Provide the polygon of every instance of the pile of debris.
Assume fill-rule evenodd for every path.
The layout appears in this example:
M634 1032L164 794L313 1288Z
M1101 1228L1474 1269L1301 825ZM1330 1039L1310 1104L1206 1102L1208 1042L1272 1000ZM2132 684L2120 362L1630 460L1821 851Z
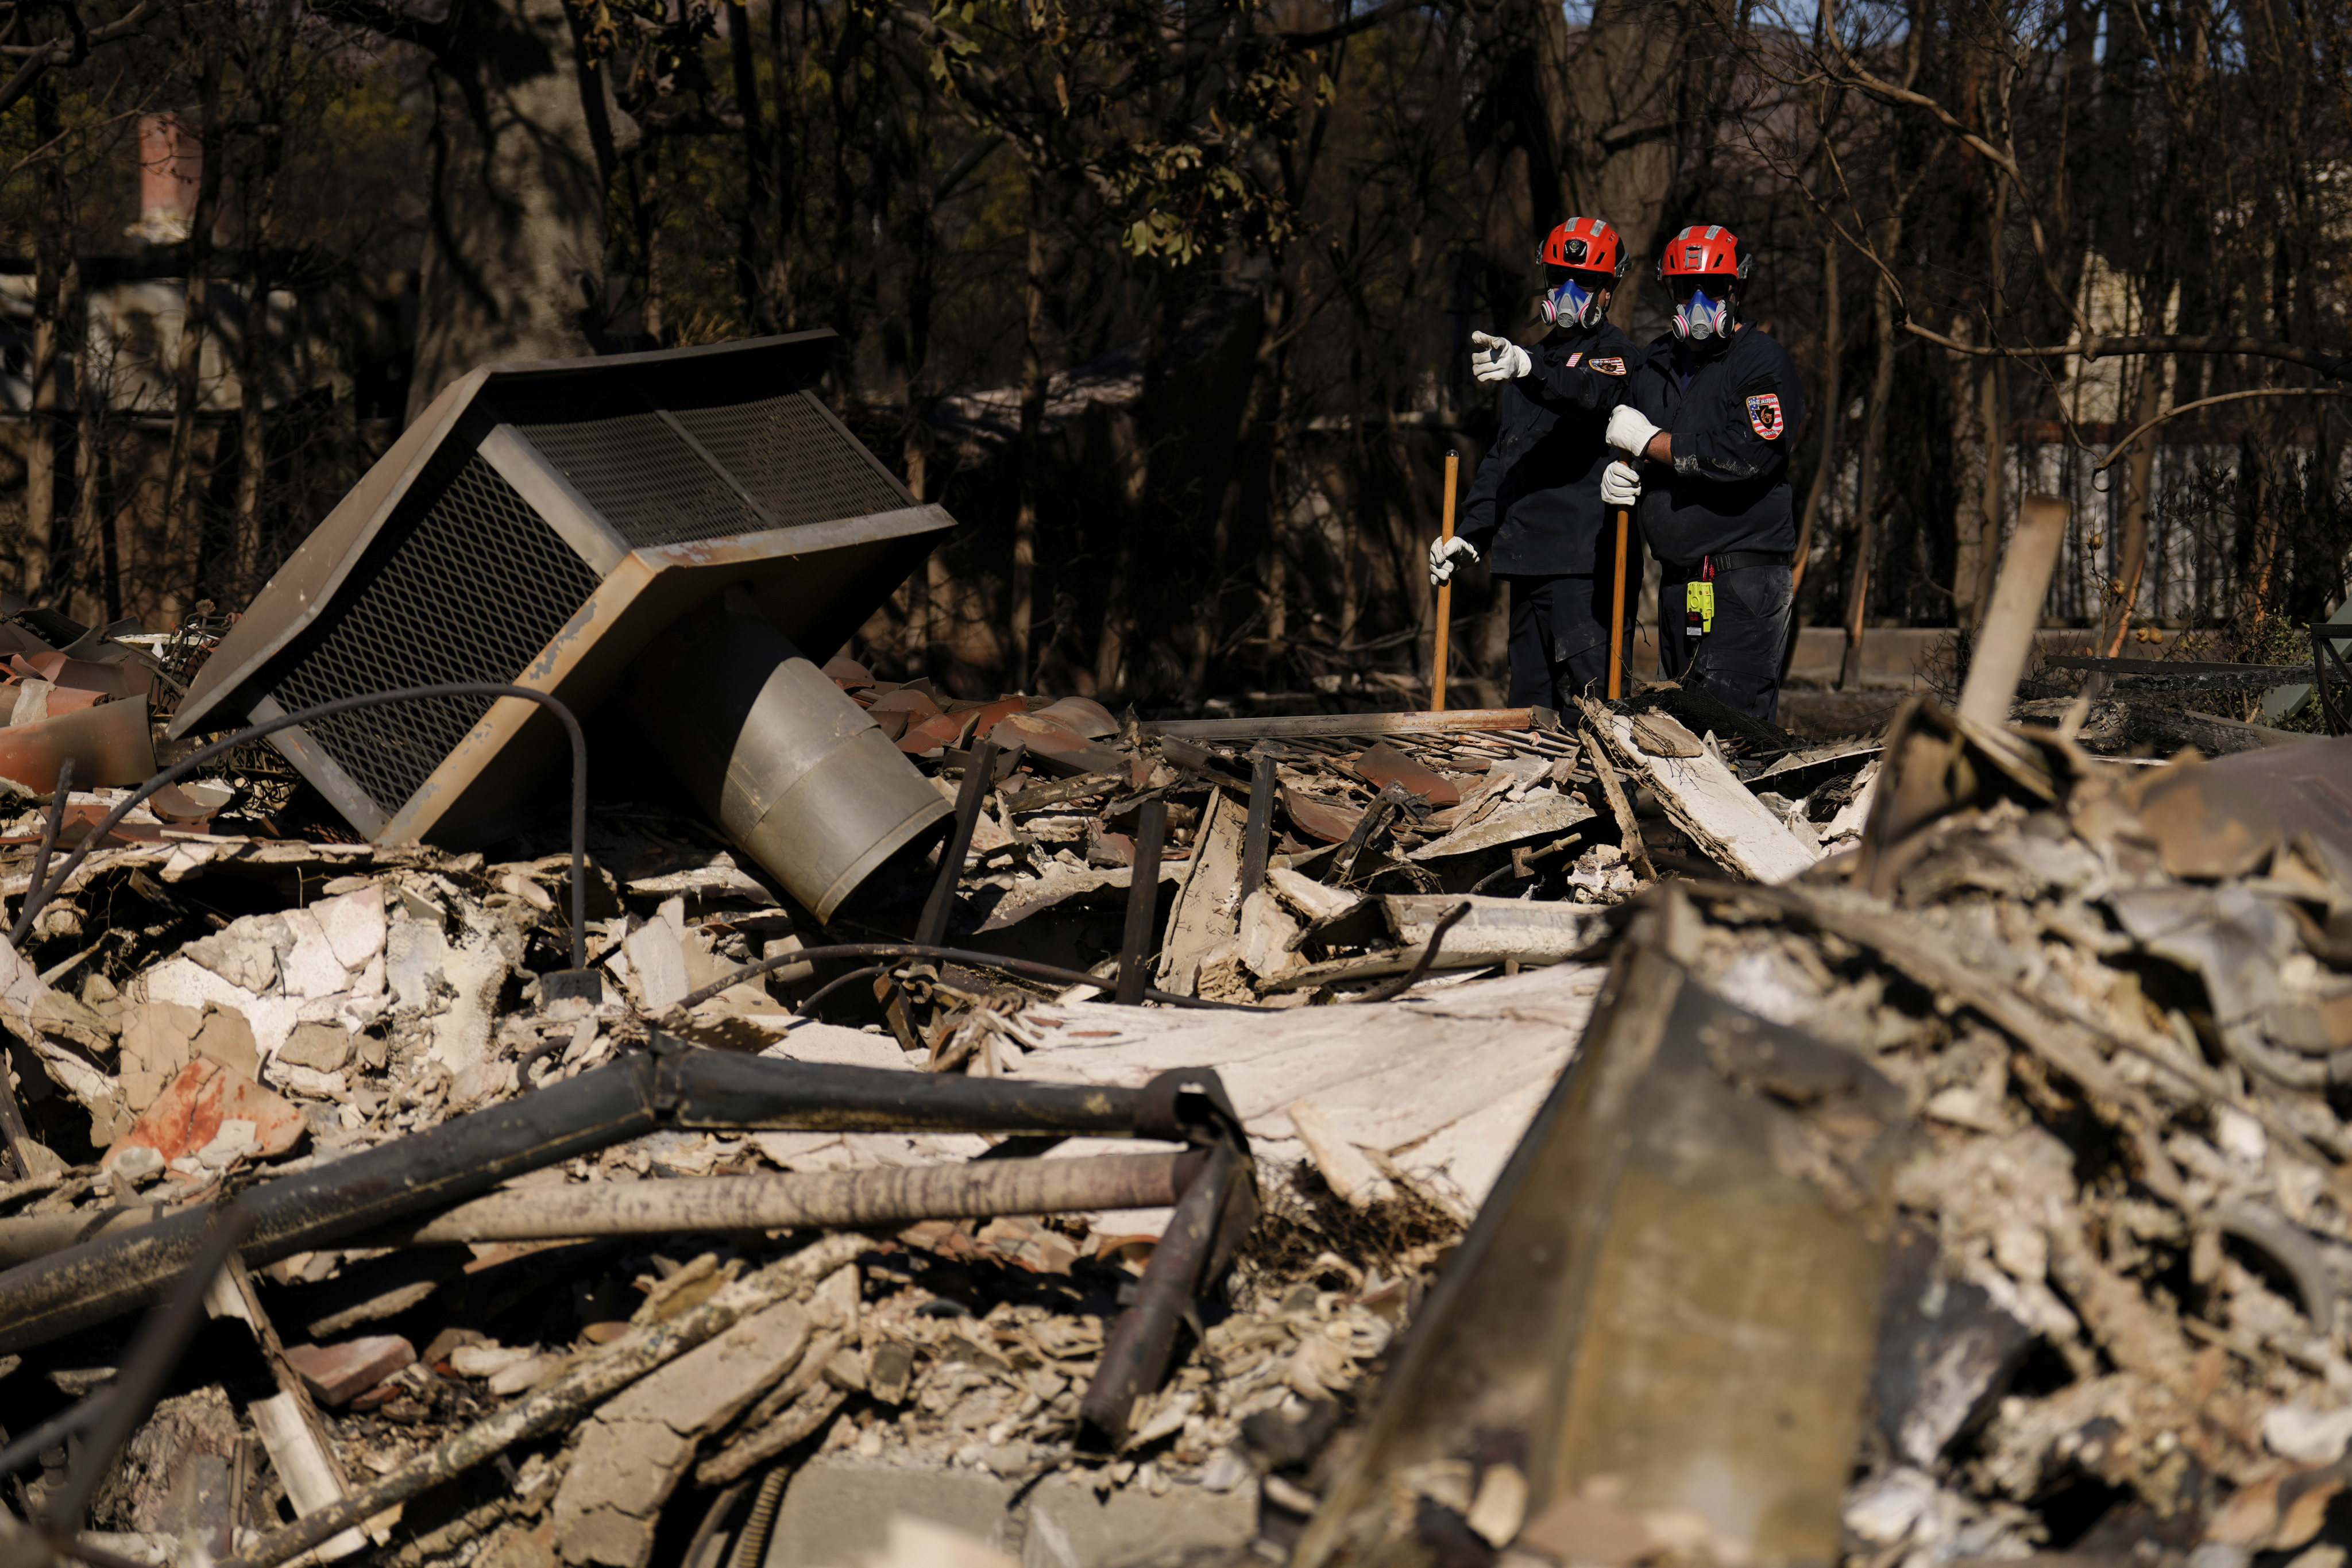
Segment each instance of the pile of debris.
M131 713L143 761L68 747L0 827L15 931L0 948L0 1007L16 1091L0 1097L0 1550L93 1562L849 1568L865 1563L1639 1564L1828 1562L1891 1568L2058 1552L2231 1568L2311 1546L2352 1475L2347 1077L2352 1075L2352 742L2298 742L2210 763L2095 757L2079 695L2040 727L2004 724L2040 590L2003 578L2017 626L1987 638L1959 713L1914 703L1882 739L1817 747L1670 684L1575 709L1149 721L1076 697L961 700L836 658L822 673L768 634L732 675L793 712L709 732L752 750L821 732L894 796L794 892L772 802L738 791L722 745L656 798L592 778L584 828L499 815L535 743L496 693L336 810L461 811L483 848L351 842L322 808L332 749L398 751L399 719L280 734L303 782L246 750L156 790L147 695L282 717L267 648L200 676L216 626L156 640L117 626L20 654L45 726ZM686 670L760 616L731 600L667 647Z
M1462 1252L1462 1294L1432 1303L1423 1348L1333 1489L1297 1563L1467 1561L1481 1552L1522 1563L1843 1560L1876 1568L2034 1557L2242 1565L2341 1538L2335 1505L2352 1476L2352 1339L2345 1310L2352 1247L2351 1134L2337 1094L2352 1042L2352 805L2340 794L2352 741L2159 769L2105 764L2046 730L1993 729L1915 706L1889 734L1885 798L1857 853L1782 885L1668 882L1622 937L1607 1006ZM1518 1360L1486 1348L1511 1320L1581 1321L1571 1347ZM1609 1232L1550 1270L1518 1263L1572 1213Z
M1779 879L1853 843L1866 810L1878 748L1864 742L1816 747L1670 684L1645 689L1619 710L1597 702L1567 718L1540 710L1141 722L1082 698L944 699L929 682L881 683L851 659L835 658L826 672L940 780L969 855L950 925L967 947L1056 962L1109 981L1123 961L1112 913L1132 889L1146 806L1161 802L1166 837L1144 859L1178 889L1163 942L1152 923L1153 986L1173 994L1285 1007L1352 994L1415 968L1463 973L1561 961L1593 945L1597 915L1669 869ZM1435 944L1430 932L1455 909L1465 911ZM961 782L986 766L975 793Z
M1565 722L1542 711L1147 725L1076 700L943 702L836 663L832 671L962 807L961 856L846 923L824 928L692 816L611 802L593 814L586 947L600 998L542 994L571 962L567 855L547 838L520 858L280 837L279 780L231 772L185 787L199 821L140 809L93 841L122 790L78 791L27 806L5 835L24 847L0 891L30 915L0 984L27 1125L11 1137L22 1176L0 1191L0 1363L26 1518L67 1497L118 1554L275 1561L311 1548L439 1561L491 1537L538 1559L641 1563L682 1527L732 1552L814 1455L1024 1488L1066 1472L1087 1510L1219 1502L1214 1543L1241 1546L1311 1508L1309 1463L1399 1331L1573 1045L1599 987L1609 912L1677 856L1813 858L1837 816L1856 816L1868 747L1818 753L1681 724L1671 689ZM961 1123L907 1113L691 1117L505 1166L476 1157L472 1180L437 1188L414 1173L509 1110L552 1118L548 1091L719 1055L855 1071L1144 1089L1168 1067L1218 1068L1247 1163L1183 1271L1178 1315L1234 1256L1235 1286L1182 1356L1129 1377L1089 1418L1109 1338L1200 1181L1204 1133L1150 1170L1115 1165L1134 1146L987 1111ZM141 1345L125 1315L193 1258L194 1219L229 1196L278 1226L204 1304L246 1327L179 1371L101 1489L77 1492L70 1442ZM651 1489L608 1508L601 1457L573 1427L634 1385L671 1435L624 1456ZM1152 851L1142 953L1163 996L1257 1013L1112 1006L1138 859ZM945 887L950 958L800 959L828 943L901 937L915 904ZM379 1156L416 1193L398 1215L374 1213L350 1184ZM178 1215L181 1241L124 1279L121 1262ZM1750 795L1734 770L1782 781L1788 795ZM1011 1185L943 1179L970 1160ZM759 1323L765 1349L729 1352Z
M72 763L83 786L131 784L142 781L156 770L151 725L172 711L186 668L201 659L215 629L207 604L177 632L163 636L144 634L136 621L125 620L102 627L87 626L58 612L31 605L16 594L0 592L0 787L17 799L55 790L63 765ZM172 821L200 822L209 809L176 792L155 808Z

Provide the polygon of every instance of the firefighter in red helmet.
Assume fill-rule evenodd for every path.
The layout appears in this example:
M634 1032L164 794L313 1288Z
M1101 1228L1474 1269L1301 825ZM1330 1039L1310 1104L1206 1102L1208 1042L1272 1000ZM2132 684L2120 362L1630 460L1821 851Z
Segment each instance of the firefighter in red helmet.
M1552 229L1538 249L1546 283L1538 303L1550 330L1532 347L1484 332L1472 333L1473 371L1480 383L1502 384L1497 437L1473 481L1457 535L1430 545L1430 581L1445 583L1460 560L1485 561L1510 588L1509 706L1559 709L1606 679L1613 557L1603 560L1608 507L1633 500L1633 470L1612 461L1604 437L1610 413L1622 402L1637 347L1605 318L1626 260L1622 237L1604 221L1576 216ZM1617 489L1604 498L1604 471L1614 467Z
M1663 672L1768 722L1776 717L1780 668L1791 611L1795 530L1788 451L1804 409L1796 367L1780 344L1739 317L1754 259L1732 233L1717 225L1693 225L1673 237L1657 264L1673 313L1671 328L1639 359L1625 403L1612 414L1607 439L1643 467L1642 531L1663 572L1659 642Z

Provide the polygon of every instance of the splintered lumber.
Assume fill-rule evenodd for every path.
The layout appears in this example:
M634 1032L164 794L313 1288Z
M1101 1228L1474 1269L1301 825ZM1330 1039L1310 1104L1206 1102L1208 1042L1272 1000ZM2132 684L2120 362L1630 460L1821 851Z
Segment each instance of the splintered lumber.
M1608 911L1602 907L1486 897L1480 895L1383 895L1380 900L1389 923L1402 945L1396 951L1336 959L1307 966L1265 981L1267 991L1280 993L1404 973L1413 968L1443 919L1466 904L1470 910L1447 930L1429 967L1438 971L1489 968L1511 960L1534 966L1562 962L1594 945L1606 933Z
M1407 853L1407 859L1419 861L1467 853L1537 837L1558 836L1594 817L1596 814L1577 796L1561 794L1534 795L1519 802L1501 804L1485 816Z
M1561 962L1594 945L1608 931L1607 910L1603 907L1484 896L1444 894L1384 895L1383 910L1399 941L1412 949L1425 945L1441 919L1466 903L1470 910L1447 930L1436 967L1479 967L1512 960L1529 964Z
M1266 717L1144 722L1139 727L1139 735L1178 737L1197 741L1234 741L1555 729L1559 721L1549 710L1535 708Z
M1302 1099L1289 1105L1287 1114L1294 1130L1333 1192L1351 1205L1361 1208L1391 1191L1369 1157L1338 1131L1327 1114L1310 1100Z
M2066 500L2046 496L2028 496L2022 503L2019 521L2007 546L1988 611L1974 647L1969 675L1957 710L1962 717L1987 726L2007 721L2016 689L2030 658L2046 594L2064 536L2069 510Z
M1213 792L1207 816L1199 833L1186 879L1171 907L1160 962L1158 984L1183 994L1195 994L1203 961L1218 945L1236 934L1243 893L1241 871L1244 847L1244 806L1221 790Z
M1587 730L1586 750L1605 798L1619 826L1622 846L1638 874L1648 881L1658 879L1654 863L1650 860L1632 804L1609 757L1610 747L1601 740L1599 730ZM1586 713L1593 723L1606 729L1610 717L1607 710L1592 703Z
M1721 760L1701 746L1696 755L1656 756L1641 749L1633 720L1600 710L1592 713L1598 731L1624 769L1652 789L1671 819L1711 858L1732 871L1759 882L1777 882L1800 874L1819 858L1735 776Z

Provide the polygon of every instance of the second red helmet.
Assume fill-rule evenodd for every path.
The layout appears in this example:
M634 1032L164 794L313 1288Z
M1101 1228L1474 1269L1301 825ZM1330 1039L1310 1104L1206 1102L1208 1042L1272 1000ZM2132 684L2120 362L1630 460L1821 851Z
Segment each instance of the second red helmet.
M1572 217L1551 231L1540 247L1540 258L1545 266L1602 273L1612 279L1622 277L1626 266L1626 256L1618 232L1605 221L1595 218Z
M1738 237L1720 225L1693 226L1682 229L1664 247L1658 262L1658 278L1662 282L1680 279L1712 278L1745 281L1753 270L1753 258L1745 254Z

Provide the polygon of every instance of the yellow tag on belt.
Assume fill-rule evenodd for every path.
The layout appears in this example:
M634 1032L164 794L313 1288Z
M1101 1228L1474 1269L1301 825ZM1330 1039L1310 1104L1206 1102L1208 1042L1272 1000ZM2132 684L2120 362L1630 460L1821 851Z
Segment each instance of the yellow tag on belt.
M1689 616L1702 635L1711 630L1715 609L1715 585L1712 581L1696 580L1686 584L1686 609Z

